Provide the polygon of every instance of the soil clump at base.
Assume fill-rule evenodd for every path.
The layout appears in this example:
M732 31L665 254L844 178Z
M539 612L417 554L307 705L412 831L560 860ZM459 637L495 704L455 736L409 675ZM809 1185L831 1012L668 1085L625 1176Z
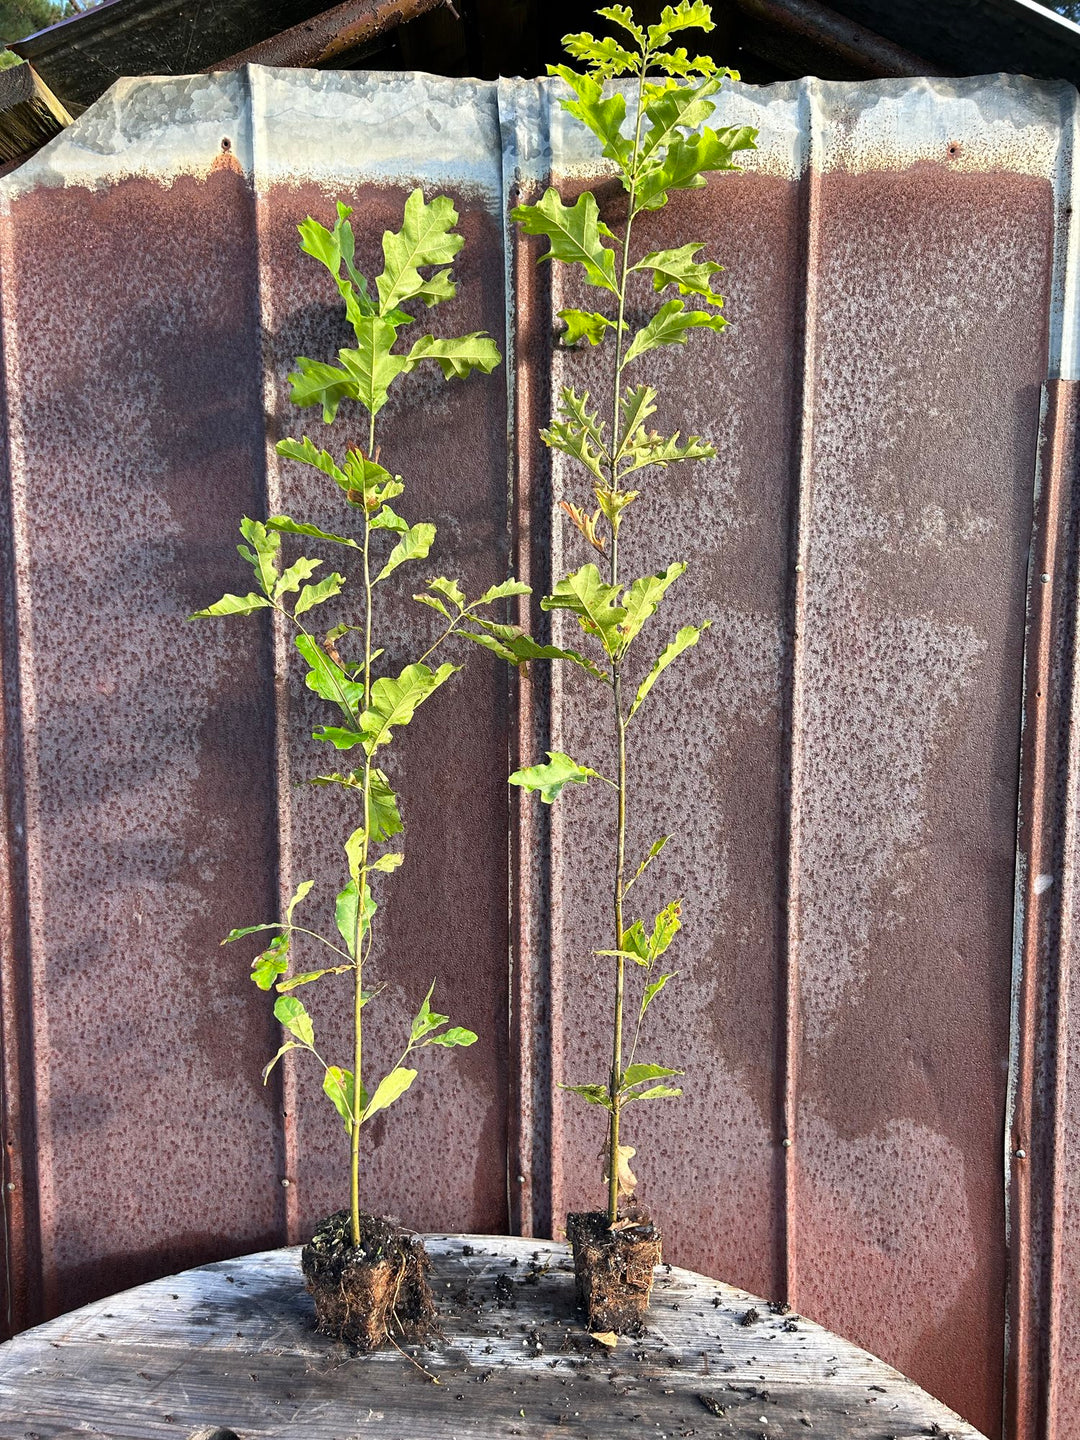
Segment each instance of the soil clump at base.
M646 1217L619 1217L623 1228L611 1230L605 1211L572 1213L567 1216L567 1233L573 1251L578 1301L591 1333L637 1334L642 1330L652 1288L654 1267L661 1261L661 1233Z
M317 1329L366 1352L379 1348L388 1337L394 1343L423 1341L439 1333L434 1304L427 1278L431 1264L420 1238L388 1219L369 1215L360 1216L360 1245L352 1244L350 1211L341 1209L321 1222L302 1251L301 1264L307 1287L315 1302Z

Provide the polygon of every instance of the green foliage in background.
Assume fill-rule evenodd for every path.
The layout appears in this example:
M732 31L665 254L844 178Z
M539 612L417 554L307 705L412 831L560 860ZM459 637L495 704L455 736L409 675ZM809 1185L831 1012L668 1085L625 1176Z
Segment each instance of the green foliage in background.
M566 51L584 67L550 66L572 94L559 103L594 134L628 196L620 234L603 221L595 194L587 190L567 205L555 189L513 212L526 234L545 237L548 248L541 258L567 266L597 297L588 307L560 310L567 345L606 346L610 392L598 402L568 386L558 395L557 414L542 436L547 445L569 457L592 499L583 506L564 500L562 508L595 558L557 582L541 606L573 616L583 633L584 653L563 652L583 674L609 692L612 775L606 776L559 751L513 775L510 782L552 804L568 786L602 782L612 791L613 945L598 954L614 963L612 1065L605 1080L562 1087L609 1112L606 1183L609 1223L617 1223L619 1199L633 1191L632 1147L621 1144L620 1120L628 1104L680 1096L677 1068L636 1059L646 1012L677 973L666 968L668 950L680 927L681 901L671 899L650 919L626 917L626 898L670 838L662 833L630 872L626 854L629 741L649 715L643 711L663 673L702 638L709 621L687 626L638 655L667 594L687 568L674 560L652 574L626 579L619 566L620 532L640 494L652 468L710 460L716 454L711 444L695 435L663 434L652 423L662 397L647 381L647 358L661 348L724 330L723 299L712 287L720 265L702 257L702 241L638 254L633 247L634 221L644 213L663 209L673 191L703 188L709 172L735 169L734 155L754 146L756 133L750 126L708 127L722 82L735 74L673 43L687 30L712 30L711 9L698 0L665 7L658 24L639 25L626 5L605 6L596 13L616 27L619 37L565 36ZM660 297L651 316L636 329L628 320L632 295L636 314L645 295ZM525 658L527 641L506 637L507 658ZM627 1014L627 963L639 982ZM625 75L634 81L631 96L608 83Z
M274 936L253 962L251 977L260 990L275 992L274 1014L288 1036L264 1072L264 1082L283 1055L295 1050L308 1052L323 1069L323 1090L345 1124L350 1144L350 1197L353 1243L359 1243L359 1143L361 1127L403 1095L418 1075L411 1061L422 1048L471 1046L478 1037L431 1008L434 981L416 1013L397 1062L372 1085L363 1076L363 1012L383 987L364 988L378 909L372 880L394 873L405 862L400 839L405 829L398 800L382 767L382 757L416 713L461 667L427 663L446 640L472 626L485 637L501 628L484 613L508 596L529 588L507 580L470 602L457 581L436 576L416 598L446 619L441 632L423 653L395 674L376 674L376 591L398 568L427 558L437 531L431 522L409 522L393 506L405 492L404 479L381 465L375 423L393 385L420 365L436 364L447 380L493 371L502 358L493 340L481 333L446 338L427 333L399 345L417 323L411 307L432 308L456 293L449 266L463 245L451 199L438 195L429 204L417 188L406 201L402 228L383 235L383 268L372 283L357 269L350 208L340 203L332 230L310 217L300 226L301 248L334 276L356 344L339 350L336 364L301 356L290 379L292 401L300 407L316 407L330 425L345 402L357 403L368 417L368 446L333 454L306 437L279 441L280 455L318 470L337 489L352 523L337 534L285 515L242 520L239 553L252 570L252 589L227 595L198 613L199 617L247 616L269 610L290 630L307 669L306 684L326 705L329 719L313 733L335 759L312 783L340 788L356 800L361 821L344 842L347 878L335 901L336 939L299 924L295 915L314 887L311 879L300 883L280 921L234 929L223 944L265 931ZM311 1016L296 991L341 974L352 977L353 1046L350 1065L331 1063L318 1050ZM352 621L317 631L318 608L341 593L349 563L358 569L361 604ZM336 547L342 569L324 573L320 558L283 558L283 537L300 537ZM317 968L293 968L294 946L321 945L324 960Z

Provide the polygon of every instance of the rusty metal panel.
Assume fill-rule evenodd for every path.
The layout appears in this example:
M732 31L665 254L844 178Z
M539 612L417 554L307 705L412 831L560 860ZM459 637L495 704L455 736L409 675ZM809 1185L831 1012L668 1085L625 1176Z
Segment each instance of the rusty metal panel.
M655 870L654 898L687 894L679 956L682 1003L654 1026L654 1058L688 1065L690 1100L633 1123L646 1203L668 1223L671 1258L786 1296L820 1320L886 1356L991 1434L1000 1431L1006 1345L1006 1223L1002 1144L1012 1043L1013 895L1027 572L1040 401L1050 346L1069 345L1061 261L1072 89L1002 79L776 86L764 92L762 146L743 177L714 177L708 192L664 212L666 244L706 235L723 263L733 328L708 360L673 359L667 377L687 401L686 427L718 439L722 458L704 482L650 480L651 513L675 540L641 565L684 554L692 562L672 625L709 613L720 622L693 654L651 747L638 736L639 806L670 796L686 822ZM554 1079L594 1078L607 1062L593 1020L610 1009L606 978L582 959L605 942L606 849L596 812L574 795L552 814L550 973ZM552 1130L553 1219L597 1194L599 1132L572 1104L555 1097ZM604 171L577 134L548 109L548 153L531 167L570 191ZM594 764L597 715L557 677L551 699L553 741ZM554 351L552 380L597 388L596 359ZM1037 1370L1051 1338L1045 1327L1012 1346L1015 1363ZM754 94L733 88L720 112L726 124L747 118ZM553 569L581 560L558 527L551 536ZM581 302L560 290L546 312ZM638 846L662 826L639 821ZM571 479L554 463L555 497Z
M710 616L714 627L657 700L658 734L637 737L635 844L680 820L641 902L686 896L677 988L650 1034L650 1049L688 1069L687 1099L633 1118L643 1197L666 1226L670 1259L791 1302L897 1365L993 1436L1005 1410L1015 1436L1069 1435L1080 1347L1075 1139L1080 1043L1069 1008L1078 764L1074 753L1076 257L1070 194L1075 91L997 78L730 88L720 118L759 124L762 146L746 165L642 223L642 241L706 239L722 263L731 327L722 340L671 354L656 369L685 405L671 422L717 441L714 465L650 480L640 510L667 531L662 555L640 544L629 561L690 560L669 624ZM512 566L540 590L582 556L552 514L574 480L536 441L557 384L598 388L599 357L558 347L552 318L576 293L508 223L509 208L553 180L569 195L604 172L557 106L551 84L248 69L228 75L121 83L0 189L0 372L8 522L0 539L5 802L0 834L3 1109L14 1325L180 1264L300 1236L341 1193L339 1127L301 1072L262 1092L257 1069L274 1040L265 1002L217 940L230 925L267 916L302 877L336 890L347 812L299 783L318 762L287 637L251 626L187 627L187 611L235 582L232 537L240 514L290 509L332 524L333 500L275 457L273 441L297 425L283 378L296 353L329 354L341 340L336 293L297 257L295 222L349 199L366 264L414 182L452 193L468 239L452 318L505 344L506 369L461 387L402 386L383 430L416 512L441 523L434 569L485 584ZM565 1210L598 1194L600 1133L552 1084L603 1072L607 980L586 957L606 944L606 842L589 796L567 794L551 812L505 791L506 771L550 745L596 760L596 716L568 678L538 665L520 687L478 657L409 740L399 760L414 868L396 898L381 951L396 1017L433 976L484 1043L439 1069L372 1139L364 1196L421 1227L559 1232ZM422 633L403 578L387 645L392 655ZM433 787L418 783L427 757L440 761ZM540 634L553 617L521 609Z

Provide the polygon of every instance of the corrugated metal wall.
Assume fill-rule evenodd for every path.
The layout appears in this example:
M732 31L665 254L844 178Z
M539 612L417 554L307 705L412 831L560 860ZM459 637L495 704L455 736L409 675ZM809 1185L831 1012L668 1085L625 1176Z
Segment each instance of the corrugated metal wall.
M633 758L635 845L680 819L643 901L686 895L677 984L649 1049L687 1067L687 1099L633 1116L643 1196L667 1227L669 1258L792 1303L895 1363L986 1431L1027 1437L1080 1435L1080 1223L1075 1142L1080 1033L1070 1016L1078 765L1072 720L1077 587L1074 89L999 78L730 88L722 114L761 126L759 153L648 221L659 245L706 237L724 264L730 331L657 364L681 409L659 419L715 438L715 464L650 480L640 509L664 537L658 552L634 539L630 565L682 555L692 565L667 621L713 617L710 638L687 657ZM551 180L573 190L597 168L543 85L250 69L230 76L123 82L0 188L0 286L6 474L3 544L3 1057L10 1312L14 1327L174 1267L297 1237L342 1191L339 1127L304 1073L263 1092L256 1078L275 1036L241 958L216 944L230 925L266 917L301 877L336 878L345 813L296 782L312 771L311 713L283 641L256 623L190 627L187 613L236 583L235 522L267 507L334 522L334 500L274 456L273 440L299 427L283 378L296 353L327 354L341 341L335 293L296 252L295 222L348 199L367 263L414 182L454 194L467 238L452 323L493 332L509 356L503 371L452 388L414 377L392 404L383 433L389 463L411 478L414 513L442 522L432 569L486 582L513 567L537 586L584 558L551 510L573 481L535 439L556 384L595 384L600 358L556 348L552 315L571 298L506 222L509 206ZM606 914L604 839L589 795L566 795L552 812L506 795L507 768L555 745L592 760L595 717L568 678L538 665L520 692L482 655L411 733L399 761L412 855L381 949L401 1012L434 974L483 1043L432 1063L424 1085L372 1131L365 1198L421 1227L552 1232L566 1209L596 1197L600 1133L551 1083L602 1071L606 978L589 962ZM424 631L404 576L390 657Z

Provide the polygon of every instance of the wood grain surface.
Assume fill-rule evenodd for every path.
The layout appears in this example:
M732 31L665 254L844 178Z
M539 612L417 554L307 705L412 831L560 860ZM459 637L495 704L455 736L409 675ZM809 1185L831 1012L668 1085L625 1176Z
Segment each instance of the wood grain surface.
M427 1239L445 1339L434 1346L359 1356L313 1331L313 1307L301 1284L298 1249L275 1250L193 1269L89 1305L0 1345L0 1436L5 1440L87 1440L180 1440L224 1426L243 1440L286 1436L312 1440L350 1440L369 1434L385 1440L449 1440L512 1436L588 1440L748 1437L804 1437L812 1431L831 1439L900 1440L929 1435L981 1440L980 1434L889 1366L806 1320L739 1290L677 1268L659 1267L647 1333L608 1349L585 1333L574 1312L572 1267L566 1245L507 1237L434 1236Z

